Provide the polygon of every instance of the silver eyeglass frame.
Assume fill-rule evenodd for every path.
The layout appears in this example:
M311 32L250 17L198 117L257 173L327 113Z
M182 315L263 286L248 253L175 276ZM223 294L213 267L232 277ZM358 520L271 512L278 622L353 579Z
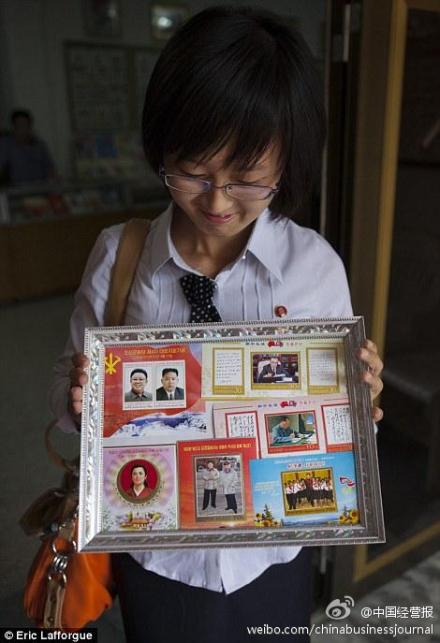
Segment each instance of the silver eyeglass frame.
M159 176L163 181L166 187L172 190L187 194L205 194L214 189L220 189L229 197L243 201L265 201L279 192L280 188L278 187L272 188L271 186L255 185L250 185L246 186L236 183L228 183L221 186L216 186L212 181L205 179L201 179L183 175L181 174L170 174L166 173L164 167L160 167L159 172ZM245 199L231 195L227 190L232 187L246 187L250 188L254 187L261 188L266 188L269 190L269 194L263 198ZM200 192L188 192L184 190L181 190L169 184L167 180L168 177L177 177L192 181L197 181L206 185L208 188Z

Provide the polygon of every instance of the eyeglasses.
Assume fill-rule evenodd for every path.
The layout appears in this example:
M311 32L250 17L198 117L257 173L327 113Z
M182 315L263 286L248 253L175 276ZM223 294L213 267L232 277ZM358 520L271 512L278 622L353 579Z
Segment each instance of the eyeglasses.
M212 181L176 174L166 174L164 168L160 168L159 174L166 186L173 190L189 194L201 194L206 193L214 189L222 189L226 195L234 199L254 201L265 200L279 192L279 188L275 187L256 185L249 185L229 183L222 186L216 186Z

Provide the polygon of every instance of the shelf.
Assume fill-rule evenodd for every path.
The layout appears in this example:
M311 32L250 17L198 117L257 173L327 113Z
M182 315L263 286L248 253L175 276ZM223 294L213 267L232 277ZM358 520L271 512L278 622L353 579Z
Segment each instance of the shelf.
M133 208L116 212L96 213L92 215L80 215L52 218L17 224L0 225L0 302L18 301L35 297L49 296L75 290L78 286L89 254L99 233L102 229L135 217L139 218L146 217L152 219L167 207L168 200L159 200L141 208Z

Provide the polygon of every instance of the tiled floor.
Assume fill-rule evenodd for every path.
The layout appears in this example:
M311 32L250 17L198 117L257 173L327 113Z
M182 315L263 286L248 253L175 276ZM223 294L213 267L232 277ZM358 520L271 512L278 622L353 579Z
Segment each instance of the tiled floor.
M359 630L354 634L335 635L329 634L312 636L312 643L339 643L343 642L352 643L390 641L395 641L413 643L432 641L440 641L440 551L404 574L400 577L379 588L355 602L348 617L340 621L332 620L323 612L315 613L313 621L318 624L348 625ZM395 625L399 627L420 626L429 626L433 624L434 634L400 633L396 638L391 634L378 634L372 632L367 635L360 633L359 627L373 626L390 627ZM387 617L380 612L380 616L364 614L369 607L372 611L378 608L385 610L386 606L391 608L394 606L403 608L400 612L402 617L394 618L394 614ZM422 615L422 608L433 606L434 618L419 618L416 614ZM412 608L420 607L421 611ZM408 618L404 617L407 612Z
M43 443L43 430L50 418L47 402L47 390L52 377L51 370L55 359L62 350L65 342L72 305L72 296L65 296L50 299L18 304L0 308L1 363L0 376L1 403L0 407L3 450L7 455L0 470L0 522L5 527L0 532L0 625L16 627L30 625L22 611L22 593L27 571L39 545L38 540L24 534L17 522L29 503L51 486L57 486L61 480L62 472L49 462ZM119 612L116 606L97 622L100 641L106 643L122 643L124 639ZM63 453L74 455L78 448L78 437L60 434L55 440Z
M72 303L72 296L66 296L14 305L0 308L1 364L1 416L2 446L5 454L0 471L0 518L3 528L0 533L0 626L22 626L29 625L22 611L22 591L27 571L39 544L35 539L26 537L17 524L18 519L30 502L50 486L59 484L60 474L48 461L43 444L43 429L50 417L47 405L47 391L51 376L51 366L64 345ZM433 605L436 612L440 611L440 552L400 577L360 600L345 621L332 621L322 613L315 614L314 623L348 624L355 626L367 624L360 611L362 607L392 605ZM312 637L313 642L396 641L440 641L438 633L431 636L400 635L394 638L383 636L341 635L335 636L328 634ZM98 621L99 641L107 643L123 643L124 639L119 612L116 605ZM60 448L73 455L78 447L77 437L59 435ZM399 625L422 624L421 621L399 619ZM381 619L380 623L390 625L396 621ZM371 618L367 622L371 625L379 623Z

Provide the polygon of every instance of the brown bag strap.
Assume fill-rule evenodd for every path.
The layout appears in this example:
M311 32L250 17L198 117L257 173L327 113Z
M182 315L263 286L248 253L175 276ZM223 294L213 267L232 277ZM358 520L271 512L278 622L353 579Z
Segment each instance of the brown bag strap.
M105 321L106 325L123 325L126 306L138 263L150 228L150 221L146 219L131 219L126 223L120 239L112 272L108 301L106 310ZM51 434L58 421L54 420L45 429L45 444L49 457L55 465L70 472L74 472L78 470L79 457L71 460L62 457L53 446L50 439Z
M128 299L136 271L145 243L150 227L150 221L146 219L131 219L126 223L120 240L112 273L108 300L106 309L105 320L106 325L111 326L123 325Z

